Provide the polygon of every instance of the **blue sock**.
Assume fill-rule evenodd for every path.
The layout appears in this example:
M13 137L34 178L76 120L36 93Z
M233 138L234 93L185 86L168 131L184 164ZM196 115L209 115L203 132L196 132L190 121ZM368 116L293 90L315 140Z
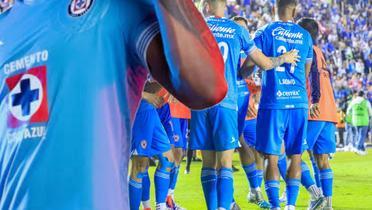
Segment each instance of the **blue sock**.
M223 208L227 210L230 209L231 202L233 199L233 195L234 191L233 186L233 173L231 168L221 168L219 171L217 181L218 201L218 208Z
M202 168L201 175L201 181L203 189L205 200L207 204L208 209L213 209L213 210L217 209L217 173L216 169L210 168Z
M258 186L259 188L257 174L256 165L257 164L253 163L249 165L244 165L242 166L245 172L247 178L249 182L250 188L252 189L256 189Z
M301 183L307 190L310 186L315 185L315 183L311 175L310 170L307 165L304 161L302 161L301 166L302 173L301 176Z
M146 201L150 200L150 186L151 184L148 172L147 172L143 174L142 181L142 197L141 199L142 201Z
M286 156L287 155L283 154L279 156L278 165L279 170L280 174L284 181L285 179L286 181L287 167L287 161Z
M324 170L320 170L320 177L323 193L325 197L331 197L333 193L333 174L332 169L322 169Z
M268 197L270 203L272 207L270 208L280 208L279 193L280 186L280 182L276 180L266 180L265 183L265 187L266 193Z
M310 159L313 167L314 175L315 180L317 187L321 188L320 174L319 169L315 160L313 156L311 156Z
M130 209L133 210L138 210L140 205L142 192L142 183L136 181L132 179L130 179L129 182L129 193Z
M170 184L169 189L174 190L176 185L179 172L179 170L180 166L177 166L173 168L170 174Z
M287 201L287 205L290 205L295 206L299 192L299 188L300 184L301 183L299 179L294 179L288 178L286 182Z
M263 186L262 185L263 177L263 170L258 170L257 168L256 172L257 176L257 182L259 187Z
M155 174L154 178L155 188L156 202L157 204L161 203L165 203L169 187L170 179L170 174L168 171L157 168Z

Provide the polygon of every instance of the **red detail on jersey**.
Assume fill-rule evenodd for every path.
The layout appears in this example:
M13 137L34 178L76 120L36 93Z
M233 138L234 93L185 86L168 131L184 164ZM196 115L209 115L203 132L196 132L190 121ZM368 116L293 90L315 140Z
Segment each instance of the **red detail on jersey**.
M9 89L10 93L16 87L23 77L25 75L31 75L37 78L41 84L41 90L37 88L37 91L42 91L42 96L41 102L36 111L30 117L29 121L23 121L18 119L14 114L10 112L8 116L8 125L12 128L16 128L23 124L25 124L47 122L49 118L48 104L47 93L47 89L46 66L39 66L41 67L36 67L22 73L6 79L6 83ZM23 97L25 93L20 92L18 97ZM12 96L11 94L8 100L12 100ZM40 97L41 97L41 93L37 93ZM26 101L26 99L22 99L21 101ZM11 102L7 104L10 106Z

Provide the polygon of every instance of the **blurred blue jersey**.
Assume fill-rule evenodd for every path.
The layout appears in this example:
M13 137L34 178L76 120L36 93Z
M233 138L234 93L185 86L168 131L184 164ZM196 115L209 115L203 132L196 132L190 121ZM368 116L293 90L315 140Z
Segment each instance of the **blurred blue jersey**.
M308 32L297 24L289 22L282 22L278 21L267 25L257 31L254 40L256 45L267 57L277 57L290 50L297 49L301 57L296 67L294 65L286 64L271 70L262 72L262 92L260 104L260 109L279 109L308 108L308 101L306 89L306 73L305 64L312 61L313 56L312 39Z
M0 104L0 209L31 209L78 210L105 209L109 210L128 209L127 174L132 120L141 95L142 88L147 75L145 58L147 47L152 39L159 31L150 0L34 0L22 1L18 0L12 9L0 16Z
M238 75L238 71L240 68L241 51L247 52L248 54L254 51L256 48L253 41L250 39L248 31L233 21L225 18L210 17L207 20L208 25L217 41L221 51L225 64L225 77L227 81L228 85L228 92L225 99L220 103L221 106L232 109L237 110L237 106L238 90L237 85Z

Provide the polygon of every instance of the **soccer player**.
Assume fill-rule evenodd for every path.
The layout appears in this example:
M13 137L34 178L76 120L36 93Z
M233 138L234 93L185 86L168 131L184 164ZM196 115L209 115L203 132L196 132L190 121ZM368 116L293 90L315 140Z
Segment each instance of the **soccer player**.
M149 209L149 194L150 182L148 176L149 158L155 156L160 160L154 176L156 202L156 209L163 210L167 209L166 202L167 193L170 180L170 172L173 170L174 162L173 154L171 150L171 145L166 132L163 126L160 118L155 108L163 105L164 101L157 93L161 89L160 85L150 85L157 82L146 83L141 102L135 118L132 132L132 146L131 150L132 154L132 169L130 174L129 187L130 209L133 210L138 210L142 199L144 209ZM143 178L145 178L145 182L143 182Z
M207 22L217 41L225 62L225 77L228 83L228 93L224 100L214 107L200 111L192 111L191 124L191 149L202 150L203 163L201 177L204 194L208 209L229 209L233 198L233 188L232 159L234 150L238 145L237 110L238 106L237 101L237 86L236 86L239 64L240 52L245 51L254 62L265 70L274 68L286 62L291 63L295 63L298 59L296 51L292 51L277 58L269 58L265 56L255 47L253 42L249 37L248 31L232 21L223 17L226 6L226 0L206 0L203 4L203 9L207 17Z
M171 137L172 150L174 157L175 161L175 165L170 175L170 182L167 199L167 206L173 209L177 209L179 210L184 209L178 205L175 201L174 194L175 189L178 178L179 171L182 160L183 159L187 144L188 132L188 121L191 117L190 109L176 99L172 96L170 96L169 101L170 114L171 116L170 123L172 130L172 139Z
M262 178L262 171L263 165L262 158L256 154L254 147L256 136L256 126L256 122L254 114L255 107L257 101L253 100L256 98L257 88L252 79L248 80L243 79L239 73L238 78L237 84L238 88L238 131L239 141L241 145L238 149L239 154L242 165L250 186L250 191L247 197L249 202L258 204L262 208L269 208L270 204L264 200L261 190L260 185L261 187L260 174ZM248 22L246 18L239 16L235 16L233 19L234 21L247 30L248 30ZM241 63L242 65L247 57L245 52L241 52ZM261 160L262 165L257 166L256 163L261 161L259 160L256 161L256 156ZM250 110L250 116L248 120L246 120L248 110ZM261 169L261 171L257 170L257 167ZM250 87L247 85L250 84Z
M306 137L308 114L308 104L306 88L306 76L310 69L313 57L312 42L310 34L304 29L293 22L296 12L297 0L277 0L275 10L279 20L269 24L260 29L256 32L254 40L257 47L267 56L277 56L290 50L297 49L301 57L296 66L286 64L268 71L263 72L262 79L262 88L261 97L257 120L257 134L256 149L264 155L267 161L265 179L265 186L268 197L273 209L280 209L279 194L279 183L278 158L281 153L281 148L282 142L285 146L285 151L287 156L291 160L286 179L287 202L286 209L295 209L296 200L298 196L301 172L301 156Z
M314 44L313 48L314 52L314 58L309 77L310 84L308 90L309 93L310 107L309 119L307 133L307 149L314 154L317 165L314 166L319 168L319 173L322 190L326 200L325 206L323 210L332 210L333 173L329 161L330 154L336 152L336 144L335 135L337 119L337 109L331 79L331 72L327 69L326 60L320 48L315 43L319 33L319 28L318 24L314 19L308 18L303 18L297 23L309 32L314 40ZM306 186L315 186L315 183L308 174L302 177ZM313 198L310 203L309 209L315 209L319 206L314 198ZM307 167L305 162L303 162L303 173Z
M52 209L56 210L75 209L101 209L110 210L129 209L127 175L131 129L134 116L148 72L178 99L191 108L205 108L221 101L226 95L227 87L224 77L224 64L216 42L207 26L191 0L138 0L102 0L98 1L84 0L56 1L31 0L33 1L14 1L10 8L0 15L0 172L0 209Z

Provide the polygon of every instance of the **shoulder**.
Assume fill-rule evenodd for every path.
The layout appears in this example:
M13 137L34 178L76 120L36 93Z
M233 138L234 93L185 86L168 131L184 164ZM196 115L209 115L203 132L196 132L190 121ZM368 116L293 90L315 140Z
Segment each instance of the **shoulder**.
M304 34L304 38L305 37L310 40L312 41L312 38L309 32L305 29L300 26L301 25L295 24L296 30Z
M268 31L272 29L273 25L273 23L268 23L270 24L267 24L263 26L256 30L255 35L254 33L254 37L258 37L263 35Z

